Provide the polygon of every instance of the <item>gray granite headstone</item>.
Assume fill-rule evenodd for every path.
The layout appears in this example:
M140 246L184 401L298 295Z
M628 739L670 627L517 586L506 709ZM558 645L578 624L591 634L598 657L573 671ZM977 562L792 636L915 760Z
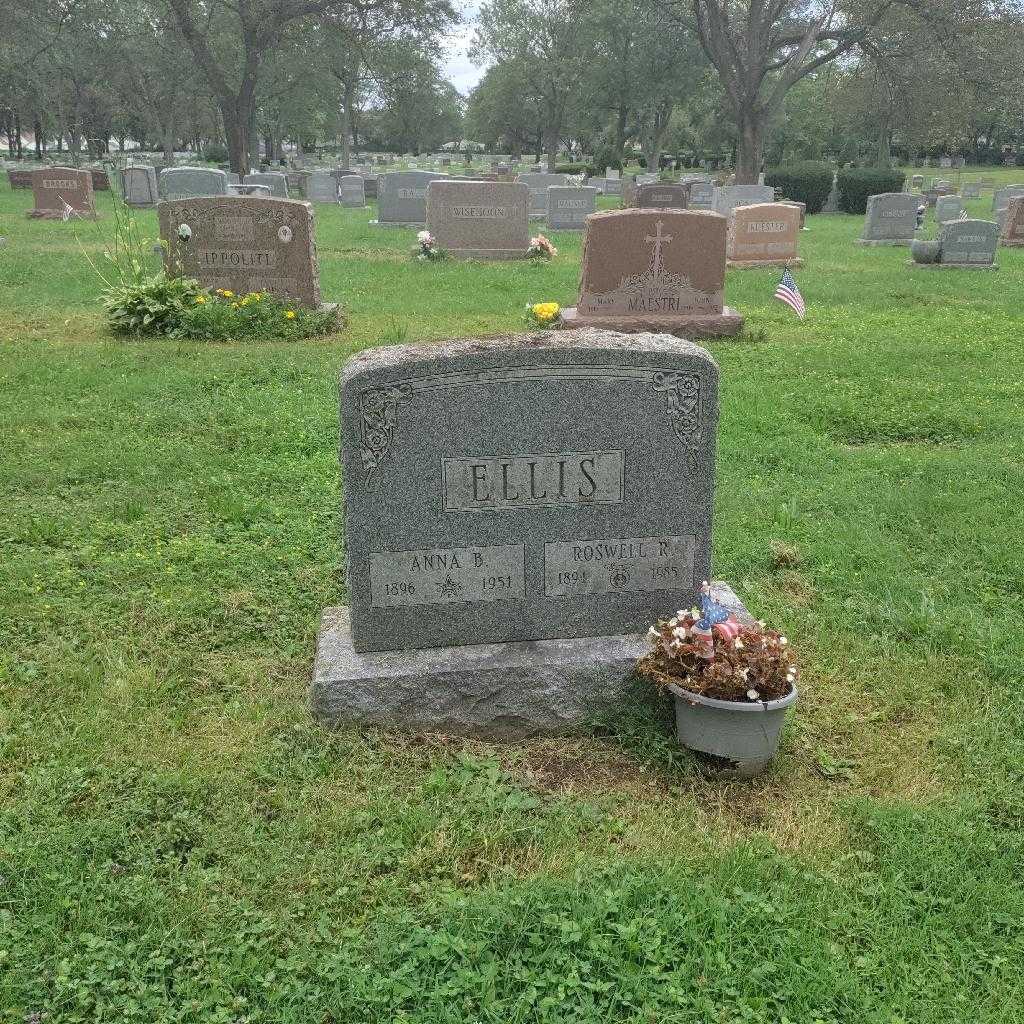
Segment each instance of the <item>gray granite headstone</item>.
M169 200L224 195L228 194L228 179L225 172L212 168L190 167L169 167L161 172L158 179L160 198Z
M338 204L338 181L332 174L322 171L316 171L310 176L307 187L309 200L314 203Z
M583 330L541 333L495 340L380 348L356 355L341 373L341 421L348 607L325 612L312 687L313 708L332 719L512 735L580 728L611 703L627 701L628 677L648 624L693 603L709 570L718 393L718 368L704 349L668 336Z
M363 651L604 635L642 630L658 614L691 604L709 571L718 368L703 349L667 336L581 331L442 345L389 347L360 353L343 370L341 403L348 576L354 646Z
M636 208L688 209L690 188L686 185L671 183L652 182L639 184L636 195Z
M948 265L989 266L993 265L998 240L999 228L994 222L979 220L958 220L949 223L943 228L940 237L941 264Z
M338 182L341 204L348 208L363 208L366 204L364 179L360 175L349 174L341 177Z
M964 210L960 197L955 195L938 196L935 209L936 220L941 224L959 219Z
M593 187L552 186L547 189L547 198L548 204L546 222L548 227L553 230L583 230L587 216L595 211L598 189Z
M530 191L530 218L544 218L547 213L547 189L551 186L563 186L567 184L569 177L565 174L555 174L530 172L517 175L516 181L527 185Z
M917 212L920 201L920 197L907 193L883 193L868 197L863 235L856 240L859 244L870 245L909 245L914 238L917 225Z
M272 197L287 199L289 195L286 175L280 172L267 171L247 174L243 180L243 184L263 185L269 187Z
M159 200L158 184L155 168L149 165L136 164L125 168L120 171L122 197L126 205L133 208L147 208L154 207Z
M732 210L739 206L753 205L773 202L775 198L775 191L773 187L760 184L747 184L718 187L714 190L712 207L714 211L727 217Z
M378 223L382 225L421 225L426 223L427 186L432 181L445 179L448 175L424 171L399 171L381 175L378 179Z
M714 199L715 186L713 182L708 181L693 182L690 186L690 191L689 208L703 210L711 210Z

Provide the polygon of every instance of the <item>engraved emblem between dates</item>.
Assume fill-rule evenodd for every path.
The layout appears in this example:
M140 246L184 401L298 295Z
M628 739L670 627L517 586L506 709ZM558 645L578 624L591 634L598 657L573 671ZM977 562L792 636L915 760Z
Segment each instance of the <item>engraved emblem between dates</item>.
M700 379L696 374L686 373L656 372L653 382L654 391L666 394L667 407L676 436L685 449L688 463L691 470L695 469L698 463L698 449L700 438Z
M408 383L364 392L360 398L361 430L361 458L369 479L391 455L394 444L394 431L399 403L409 400L412 390Z

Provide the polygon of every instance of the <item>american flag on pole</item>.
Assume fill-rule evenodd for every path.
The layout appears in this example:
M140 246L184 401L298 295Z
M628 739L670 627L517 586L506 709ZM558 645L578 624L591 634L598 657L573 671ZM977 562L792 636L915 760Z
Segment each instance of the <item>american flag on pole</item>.
M960 220L964 220L968 219L968 211L965 209L963 209L958 219Z
M805 304L796 282L791 272L787 266L773 297L790 306L800 319L804 318L806 310Z
M76 215L75 209L61 196L59 196L62 204L62 211L61 218L63 222L67 222L71 217Z

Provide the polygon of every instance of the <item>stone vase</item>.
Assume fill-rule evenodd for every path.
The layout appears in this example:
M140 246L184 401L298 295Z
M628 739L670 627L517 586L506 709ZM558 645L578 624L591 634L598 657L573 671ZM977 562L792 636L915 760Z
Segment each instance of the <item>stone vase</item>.
M726 761L723 769L736 778L752 778L764 771L775 757L778 749L782 726L788 709L796 702L798 694L795 687L785 697L765 702L725 701L701 696L671 684L667 687L674 696L677 737L680 744L694 751Z

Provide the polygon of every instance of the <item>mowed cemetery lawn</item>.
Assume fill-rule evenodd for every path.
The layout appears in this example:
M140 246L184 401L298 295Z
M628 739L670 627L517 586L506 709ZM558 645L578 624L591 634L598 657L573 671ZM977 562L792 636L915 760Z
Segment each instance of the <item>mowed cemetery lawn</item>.
M728 272L726 301L748 316L743 337L707 344L722 370L714 567L761 617L783 628L802 657L801 697L773 772L752 784L710 779L673 743L663 704L638 702L634 718L599 724L588 737L511 745L325 729L310 719L306 694L320 609L344 601L336 379L344 360L367 346L518 331L527 302L574 302L581 239L554 232L560 255L552 264L419 264L410 258L415 231L370 227L373 212L315 208L323 297L345 305L350 326L330 339L294 344L189 344L111 339L97 309L98 284L73 234L95 258L112 225L110 193L100 193L98 224L27 221L31 193L0 189L0 731L0 1022L232 1022L250 1024L609 1022L877 1024L1019 1020L1024 989L1024 515L1024 250L999 250L997 273L910 270L908 249L855 247L863 217L813 216L801 238L806 321L772 299L777 271ZM968 208L990 217L990 194ZM156 215L139 218L155 237Z

